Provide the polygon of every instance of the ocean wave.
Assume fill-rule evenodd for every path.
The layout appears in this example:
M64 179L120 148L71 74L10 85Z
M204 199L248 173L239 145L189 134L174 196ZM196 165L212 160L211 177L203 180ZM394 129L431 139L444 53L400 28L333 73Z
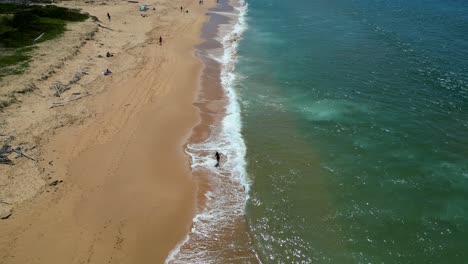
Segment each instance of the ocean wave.
M248 7L244 1L240 0L240 5L236 9L237 16L236 23L228 26L227 30L220 30L218 37L224 49L222 56L207 55L221 64L221 83L227 97L228 98L224 116L219 127L212 126L210 137L203 142L187 145L186 152L191 158L192 172L202 171L210 173L210 191L205 193L206 203L202 211L194 217L191 231L187 236L170 254L164 263L220 263L220 253L209 249L217 247L223 233L230 229L234 229L236 224L235 220L243 217L250 186L246 170L246 146L241 133L242 126L241 117L241 111L238 99L234 86L238 78L235 71L238 44L246 27L245 15ZM216 163L213 155L217 151L223 155L222 166L215 167ZM228 250L223 247L223 251Z

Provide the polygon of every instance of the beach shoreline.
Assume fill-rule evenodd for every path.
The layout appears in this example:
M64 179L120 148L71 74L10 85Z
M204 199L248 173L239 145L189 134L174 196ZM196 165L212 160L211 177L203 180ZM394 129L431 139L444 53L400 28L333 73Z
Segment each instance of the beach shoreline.
M200 41L200 30L207 19L206 10L215 5L215 1L201 5L187 0L176 3L165 1L156 7L163 6L160 19L156 20L158 25L146 33L144 42L134 46L127 46L121 56L117 49L114 61L110 62L113 72L112 76L98 77L89 83L88 90L97 89L89 98L77 101L56 111L86 111L85 118L50 130L52 134L39 148L37 167L43 184L36 195L15 204L13 215L0 223L0 258L2 263L163 263L169 253L183 238L189 230L195 210L195 187L184 146L199 118L197 111L193 103L197 93L202 64L194 55L194 48ZM127 62L131 62L132 68L118 71ZM189 9L188 13L178 11L181 5ZM116 13L119 6L116 2L112 12ZM163 45L158 45L159 36L163 37ZM105 39L100 39L102 45L106 45Z
M190 233L186 237L171 253L168 263L259 263L249 232L244 212L245 204L248 198L248 191L249 185L245 168L245 147L241 133L241 125L240 110L233 86L236 78L234 70L237 59L237 45L246 27L244 19L248 7L244 1L227 1L220 1L216 7L209 10L210 18L205 24L202 31L203 42L197 47L197 55L204 64L204 68L201 78L201 87L195 105L200 113L201 121L194 129L186 148L186 152L190 155L192 171L197 187L197 210ZM220 159L218 164L214 153L220 153Z

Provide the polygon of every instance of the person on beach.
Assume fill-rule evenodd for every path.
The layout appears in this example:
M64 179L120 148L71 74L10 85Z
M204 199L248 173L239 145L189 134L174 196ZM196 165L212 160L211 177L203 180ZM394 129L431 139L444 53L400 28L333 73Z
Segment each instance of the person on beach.
M183 7L181 5L180 9L182 13L183 11Z
M220 163L220 157L221 157L220 153L216 151L215 156L217 162L215 166L215 167L219 167L220 165L219 161Z
M109 22L111 21L111 17L109 13L107 13L107 15Z
M108 69L106 69L103 73L103 75L107 76L111 74L112 72Z
M162 37L163 36L160 36L159 41L159 45L162 45L162 40L163 42Z

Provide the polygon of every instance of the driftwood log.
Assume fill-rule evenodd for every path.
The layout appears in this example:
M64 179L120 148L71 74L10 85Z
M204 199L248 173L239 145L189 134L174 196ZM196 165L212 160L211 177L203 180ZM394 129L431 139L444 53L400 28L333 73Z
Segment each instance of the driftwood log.
M0 164L13 165L13 161L9 158L9 156L11 153L15 153L19 155L21 156L19 157L24 157L33 161L37 161L37 160L26 154L21 150L21 147L13 148L9 145L8 144L4 144L0 149Z
M37 160L27 155L22 152L20 147L16 148L18 149L13 149L13 153L14 152L18 154L22 157L24 157L33 161L37 161Z
M12 153L12 149L10 145L6 144L4 144L0 149L0 164L12 165L13 163L9 158L8 156Z
M45 33L43 33L35 39L34 40L33 42L35 42L42 38L43 37Z
M84 94L86 95L79 96L63 102L54 102L50 108L53 108L63 106L73 101L79 100L80 99L84 97L86 97L91 95L93 94Z

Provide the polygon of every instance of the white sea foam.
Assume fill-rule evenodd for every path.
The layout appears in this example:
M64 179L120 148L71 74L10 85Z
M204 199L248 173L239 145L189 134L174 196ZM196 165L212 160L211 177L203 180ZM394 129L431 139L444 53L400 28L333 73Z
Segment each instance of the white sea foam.
M217 14L229 17L237 17L238 15L238 13L228 12L211 11L210 11L209 14Z
M211 136L203 142L198 144L191 144L187 146L186 153L192 158L192 171L202 170L211 172L210 191L205 194L207 200L204 210L194 217L192 230L184 240L172 251L165 263L220 263L219 254L207 249L212 245L216 245L224 231L235 225L234 220L244 215L244 210L250 187L246 171L246 147L241 132L241 111L234 85L237 79L235 72L238 42L246 28L245 15L247 11L247 4L240 0L240 5L237 9L238 17L235 24L224 27L219 32L220 41L224 49L223 55L215 59L221 64L221 83L228 98L224 117L219 127L212 126ZM216 163L214 156L215 151L222 153L224 158L220 167L215 167Z

